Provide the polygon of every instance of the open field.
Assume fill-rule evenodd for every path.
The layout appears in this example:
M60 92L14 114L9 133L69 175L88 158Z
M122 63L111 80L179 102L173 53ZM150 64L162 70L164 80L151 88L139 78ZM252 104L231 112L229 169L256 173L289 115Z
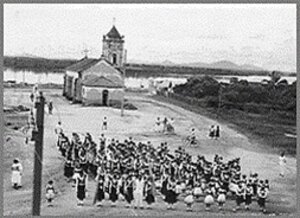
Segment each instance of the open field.
M239 110L229 109L221 109L218 113L218 109L214 108L207 108L194 105L190 105L186 103L176 99L172 98L167 98L161 95L157 95L152 97L154 99L163 102L167 102L171 104L175 105L216 120L229 126L239 131L244 134L251 139L262 144L266 145L266 149L268 149L272 152L277 151L277 153L284 151L292 156L296 156L296 138L286 136L285 133L291 133L291 135L296 135L296 121L290 118L286 119L284 117L280 117L275 111L273 114L261 114L247 113Z
M119 109L115 109L103 107L83 107L79 105L72 105L61 96L61 90L45 90L46 99L52 99L54 106L54 115L45 115L43 178L43 188L50 177L54 180L59 193L55 200L53 209L46 206L44 197L42 201L41 215L121 215L127 216L148 215L156 215L160 216L169 215L211 215L234 214L239 216L250 215L261 215L255 201L250 212L242 211L235 213L231 212L232 207L236 203L230 199L226 205L223 213L217 212L217 205L212 206L212 212L205 212L203 203L199 202L194 205L194 212L185 212L183 202L177 203L175 211L168 211L159 196L153 210L137 210L125 208L122 201L114 209L108 205L101 208L95 208L92 204L95 187L94 181L90 181L88 187L89 193L84 207L77 207L75 193L72 187L63 179L63 161L60 157L55 145L56 139L54 128L59 119L63 122L64 128L69 136L73 132L85 133L89 131L96 141L100 133L100 124L103 116L107 116L109 120L107 136L122 140L130 136L137 141L152 141L155 146L166 140L172 150L183 144L183 140L187 135L190 128L195 126L200 144L195 148L186 147L186 150L194 156L201 154L206 156L210 161L217 152L226 159L241 157L242 172L247 174L251 171L259 173L259 178L270 180L270 193L267 208L270 214L296 213L296 158L287 156L288 173L285 178L279 178L278 153L250 136L246 136L242 133L223 123L218 123L221 127L221 140L210 140L207 135L210 125L217 124L215 120L172 104L150 98L145 93L127 93L128 100L139 109L132 111L125 111L125 116L121 118ZM30 215L32 190L33 145L24 145L24 138L21 133L6 129L5 136L14 134L9 142L4 145L5 168L4 195L4 215ZM10 187L10 165L14 156L19 156L24 166L23 189L16 191ZM4 89L4 104L29 104L30 90ZM175 121L175 135L166 135L155 133L153 129L156 116L165 117L173 117Z

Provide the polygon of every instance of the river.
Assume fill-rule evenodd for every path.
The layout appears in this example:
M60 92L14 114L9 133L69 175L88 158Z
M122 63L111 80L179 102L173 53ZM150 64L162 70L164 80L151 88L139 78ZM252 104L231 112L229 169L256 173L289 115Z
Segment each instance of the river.
M63 78L64 74L62 73L44 72L46 73L38 73L31 71L15 71L7 68L4 72L4 81L14 81L17 83L23 82L31 84L39 83L44 84L46 83L63 84ZM125 79L125 83L126 87L131 88L142 88L147 89L150 81L153 81L155 85L159 83L163 86L167 86L171 81L173 85L182 84L188 81L186 77L181 78L167 77L143 78L141 77L129 77ZM240 80L242 79L251 82L260 82L265 79L269 79L269 76L215 76L216 80L220 82L228 83L232 77L236 77ZM290 85L292 83L297 79L295 76L288 77L286 76L281 79L286 79Z

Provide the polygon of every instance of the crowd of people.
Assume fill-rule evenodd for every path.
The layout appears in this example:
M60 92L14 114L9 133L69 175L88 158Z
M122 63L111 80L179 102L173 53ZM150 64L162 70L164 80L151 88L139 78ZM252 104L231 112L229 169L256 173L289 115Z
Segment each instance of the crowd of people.
M113 138L109 140L102 134L97 144L89 133L81 137L78 133L73 133L70 139L60 130L57 145L58 149L65 160L64 175L75 188L77 195L78 205L83 205L86 197L86 193L89 180L94 179L97 184L93 203L98 206L101 206L103 201L107 200L110 201L112 206L116 206L116 202L122 199L126 201L128 207L134 206L135 208L152 207L153 203L157 202L157 198L162 197L167 205L167 209L173 209L178 201L183 201L186 205L186 210L192 210L192 204L199 202L197 199L203 198L204 205L206 210L210 210L212 205L217 204L219 210L222 210L225 203L228 199L235 199L236 205L232 210L239 210L243 203L247 211L254 200L256 200L261 210L266 211L265 204L269 191L269 184L268 180L259 179L258 174L254 173L247 175L241 173L240 158L227 161L217 154L211 162L204 157L199 155L194 161L191 155L186 152L184 148L179 147L172 153L167 143L161 143L156 149L150 141L145 143L133 141L131 137L123 141L119 141Z

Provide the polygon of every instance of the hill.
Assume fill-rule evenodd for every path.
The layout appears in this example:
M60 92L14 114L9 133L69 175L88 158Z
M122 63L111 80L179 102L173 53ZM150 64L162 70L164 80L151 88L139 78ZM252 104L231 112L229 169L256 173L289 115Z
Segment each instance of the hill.
M76 63L77 60L65 59L49 59L38 57L24 57L26 56L20 57L13 57L8 56L4 57L4 68L9 68L13 70L26 70L38 72L62 72L66 67Z
M178 65L166 59L163 63L157 64L152 64L132 63L128 63L126 69L126 76L143 77L166 76L178 77L196 75L230 75L234 76L245 75L268 75L269 72L264 70L259 70L255 71L250 69L244 70L239 69L234 63L226 61L222 61L207 65L208 64L203 63L202 65L198 63L190 64L193 66ZM63 72L65 68L75 63L80 60L70 59L49 59L38 57L4 57L4 68L10 68L13 70L27 70L37 72ZM237 69L230 69L235 68Z

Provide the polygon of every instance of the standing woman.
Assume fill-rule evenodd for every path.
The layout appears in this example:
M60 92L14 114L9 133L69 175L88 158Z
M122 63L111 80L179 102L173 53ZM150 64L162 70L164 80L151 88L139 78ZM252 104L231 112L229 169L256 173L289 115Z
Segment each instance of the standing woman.
M12 170L12 174L11 178L12 186L14 189L18 189L18 188L22 187L21 181L22 177L23 168L21 163L20 163L19 159L15 158L17 159L14 159L11 169Z
M176 182L174 178L175 177L170 177L167 184L167 192L165 201L169 204L168 205L167 209L174 209L174 205L177 201L176 186Z
M155 202L154 193L154 187L155 189L153 179L154 178L150 177L146 180L145 185L145 197L146 195L145 199L147 203L148 204L147 209L150 209L151 208L151 204Z
M143 194L144 184L144 180L141 175L138 175L136 181L135 179L134 188L134 194L135 204L135 208L143 208Z
M167 193L167 188L168 180L169 178L167 174L166 176L165 172L162 176L162 183L161 192L164 197L166 197Z
M96 193L94 199L93 204L96 204L96 206L102 206L101 202L102 202L103 199L104 201L105 195L104 179L103 175L99 174L98 174L95 179L97 183Z
M82 171L80 171L78 175L77 173L75 177L76 183L77 198L78 202L77 205L79 206L83 206L84 204L84 199L86 198L87 186L88 179L86 174Z
M284 177L285 174L286 162L285 152L282 152L279 158L280 172L280 174L278 174L282 177Z
M74 169L72 165L72 161L68 158L65 159L64 170L64 176L67 178L68 182L69 182L73 175L74 171Z
M126 207L130 207L131 205L132 200L134 199L133 194L133 182L134 182L131 174L129 174L125 181L125 185L124 189L125 195L125 200L126 200L128 204L127 203Z
M217 124L215 132L215 139L218 139L220 136L220 128Z
M116 202L118 199L118 194L117 190L118 186L118 180L116 175L115 175L111 178L109 186L109 199L112 203L112 206L116 206Z

